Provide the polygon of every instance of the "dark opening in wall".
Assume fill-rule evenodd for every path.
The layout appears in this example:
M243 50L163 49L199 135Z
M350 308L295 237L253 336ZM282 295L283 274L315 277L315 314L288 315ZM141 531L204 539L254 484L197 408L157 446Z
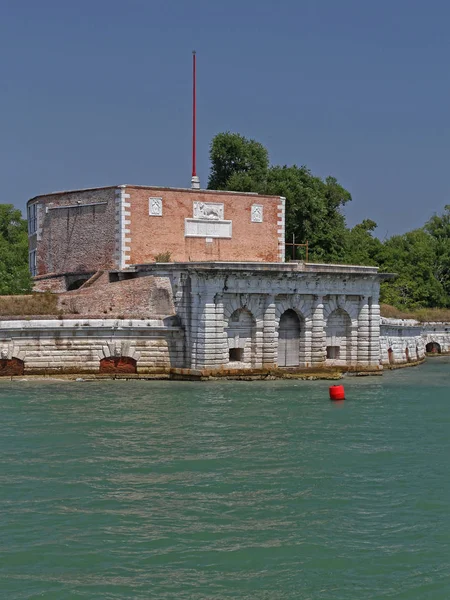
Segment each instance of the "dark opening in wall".
M327 346L326 349L326 355L327 359L339 359L340 357L340 347L338 346Z
M24 374L24 363L22 360L15 358L10 359L0 359L0 376L15 376Z
M241 348L233 348L229 349L229 361L232 362L239 362L243 361L243 349Z
M99 371L106 374L111 373L124 374L137 373L137 363L135 359L128 357L119 356L121 357L113 357L105 358L100 361L100 366Z
M426 346L426 352L434 354L439 353L440 355L441 351L441 347L439 343L435 342L429 342Z
M389 348L388 351L388 356L389 362L390 364L394 364L395 362L394 352L393 352L392 348Z

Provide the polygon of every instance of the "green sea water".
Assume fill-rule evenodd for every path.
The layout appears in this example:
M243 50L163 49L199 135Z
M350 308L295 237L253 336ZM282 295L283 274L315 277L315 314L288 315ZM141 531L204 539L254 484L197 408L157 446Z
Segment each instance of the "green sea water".
M0 381L0 599L193 599L377 599L450 599L450 361L441 357L415 369L404 369L377 377L344 379L347 398L342 404L328 401L329 382L213 382L209 383L122 381L74 382Z

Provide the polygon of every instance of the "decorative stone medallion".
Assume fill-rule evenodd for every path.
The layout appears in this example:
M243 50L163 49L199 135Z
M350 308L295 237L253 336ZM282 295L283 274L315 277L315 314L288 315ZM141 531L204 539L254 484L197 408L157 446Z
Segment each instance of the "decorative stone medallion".
M251 208L251 222L263 222L263 205L253 204Z
M220 203L204 202L193 202L193 215L194 219L198 219L217 220L219 221L224 219L224 205Z
M152 216L162 216L162 198L160 197L150 197L149 200L149 215Z

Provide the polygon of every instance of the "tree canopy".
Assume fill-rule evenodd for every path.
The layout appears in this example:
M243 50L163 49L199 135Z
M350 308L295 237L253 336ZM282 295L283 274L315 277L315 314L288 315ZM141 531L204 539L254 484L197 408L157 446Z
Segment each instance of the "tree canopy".
M13 294L20 294L30 292L32 287L32 282L28 265L28 248L27 223L22 217L20 210L16 209L10 204L0 204L0 295Z

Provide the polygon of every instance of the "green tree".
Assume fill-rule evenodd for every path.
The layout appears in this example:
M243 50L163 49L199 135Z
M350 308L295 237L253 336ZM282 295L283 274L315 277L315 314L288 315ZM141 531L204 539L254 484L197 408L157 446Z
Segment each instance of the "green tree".
M263 191L266 181L269 162L267 149L261 143L248 139L237 133L226 132L217 134L213 139L210 146L210 153L211 169L208 184L208 189L243 191Z
M444 289L446 294L450 297L450 205L446 205L442 215L434 215L426 224L424 228L435 240L436 255L433 269L436 279L440 282Z
M0 204L0 295L29 293L32 288L32 280L29 272L28 261L28 248L27 223L22 217L20 210L14 208L14 206L9 204Z
M442 307L447 305L447 296L441 283L436 279L434 272L437 245L435 239L423 229L417 229L402 235L393 236L383 244L380 254L380 262L383 271L396 273L398 277L382 284L381 301L402 308L414 309L424 307Z
M371 219L366 219L351 229L347 229L345 244L345 252L344 259L347 264L372 265L377 266L380 261L380 253L382 249L382 243L378 238L374 237L373 232L378 225Z
M211 171L208 185L209 189L223 189L283 196L286 198L286 236L289 242L294 234L297 243L309 242L311 260L332 261L343 262L346 230L345 219L341 211L343 206L351 199L351 195L332 177L328 177L325 181L313 175L307 167L289 166L269 166L268 153L262 144L253 140L249 140L239 134L226 132L217 134L213 139L210 148Z

